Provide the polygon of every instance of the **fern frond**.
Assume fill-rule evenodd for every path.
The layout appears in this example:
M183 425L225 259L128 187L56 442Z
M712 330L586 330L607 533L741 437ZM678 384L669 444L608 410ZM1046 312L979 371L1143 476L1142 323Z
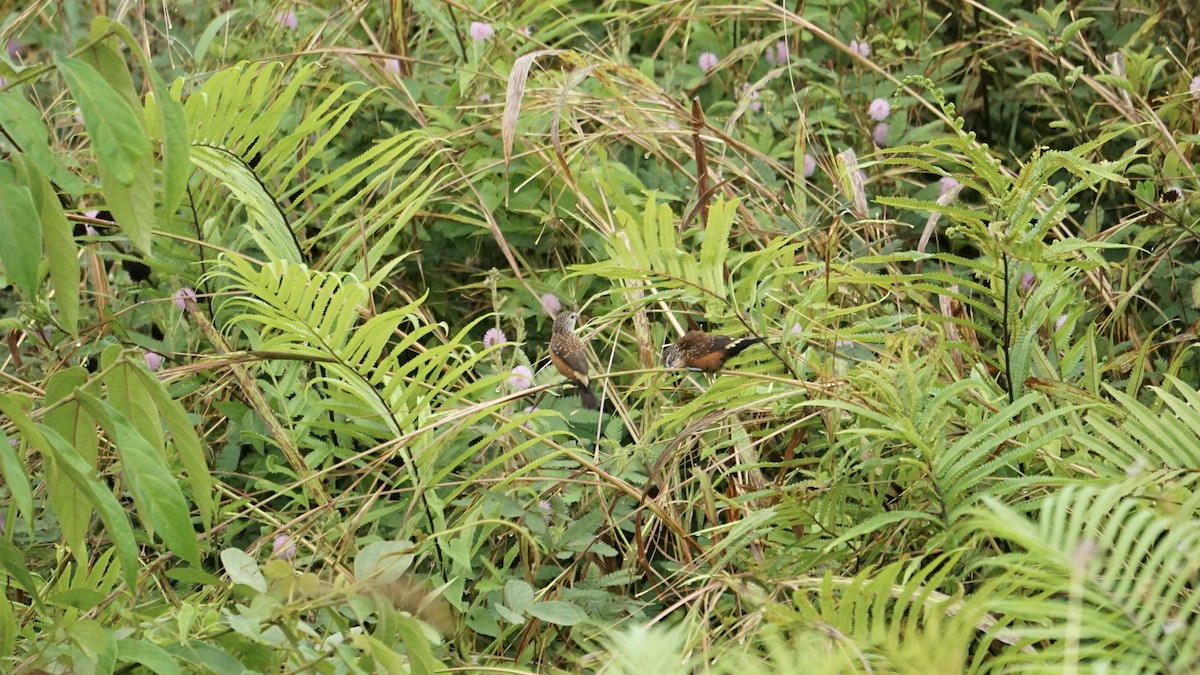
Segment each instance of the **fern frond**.
M1009 650L993 666L1000 667L1060 663L1070 667L1110 667L1119 672L1193 672L1200 667L1195 640L1200 631L1199 599L1192 590L1196 572L1193 553L1200 544L1200 520L1196 519L1198 502L1194 495L1197 478L1190 474L1163 472L1116 484L1069 486L1044 501L1037 519L1032 521L991 499L977 513L974 526L991 537L1006 539L1019 550L979 561L979 565L999 582L987 605L1024 644L1037 645L1037 654ZM1147 499L1160 501L1160 508L1146 508Z
M618 211L617 218L621 226L611 237L606 248L610 260L575 267L572 274L587 274L604 275L611 278L644 280L658 287L679 291L686 300L692 302L732 304L725 276L730 255L729 242L737 201L714 200L711 205L698 256L686 250L681 250L674 216L668 204L660 204L651 196L640 219L623 211Z
M254 174L241 159L222 149L203 145L197 145L192 148L190 156L194 164L226 186L251 216L253 227L240 228L230 227L231 232L243 232L252 238L268 259L299 263L301 259L299 247L278 205ZM232 248L242 248L235 237Z
M212 274L230 280L234 289L243 293L228 302L228 307L241 310L227 322L258 327L259 349L294 355L320 364L323 372L314 379L328 397L320 402L330 410L362 423L359 431L382 439L412 430L412 424L440 406L459 399L466 372L476 366L482 355L463 355L462 343L471 327L466 327L447 343L417 350L412 349L439 328L422 320L418 311L423 298L362 321L360 315L366 308L370 290L351 275L312 271L303 266L278 262L256 268L244 260L225 260Z
M981 494L970 494L983 480L1005 478L997 486L1007 490L1017 489L1010 481L1019 475L1019 464L1031 457L1040 449L1069 434L1070 428L1050 425L1057 419L1068 416L1081 408L1069 406L1058 407L1022 422L1013 422L1026 416L1028 411L1043 398L1038 394L1028 394L999 411L949 447L937 459L934 469L943 497L949 505L952 518L961 509L974 504Z
M826 652L838 653L841 667L829 672L961 672L970 648L978 635L992 626L993 619L984 614L981 602L974 599L964 600L962 590L950 578L960 554L951 553L868 569L851 578L839 577L829 573L822 579L805 579L782 583L794 589L791 607L780 607L776 611L784 621L776 621L795 630L807 627L825 638ZM950 595L942 591L946 586L954 590Z
M1200 416L1196 412L1200 397L1196 389L1173 377L1170 382L1181 395L1177 396L1159 388L1153 388L1160 400L1166 404L1167 410L1155 411L1128 395L1112 388L1106 388L1125 412L1124 422L1117 427L1098 413L1090 414L1087 419L1089 433L1078 433L1074 441L1107 460L1108 464L1102 468L1112 475L1123 473L1136 473L1144 469L1194 469L1200 465Z

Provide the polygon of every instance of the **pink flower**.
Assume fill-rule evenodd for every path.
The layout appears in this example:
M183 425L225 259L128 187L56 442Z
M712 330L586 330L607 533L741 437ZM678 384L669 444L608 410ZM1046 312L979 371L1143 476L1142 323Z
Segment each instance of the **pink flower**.
M144 355L144 360L150 371L155 372L161 369L165 359L160 355L151 351L147 351Z
M277 558L283 560L292 560L295 556L297 552L297 546L288 535L280 535L274 538L272 550L272 555Z
M401 64L399 59L391 58L385 60L384 67L385 72L390 74L397 75L401 73Z
M487 330L483 338L483 343L486 349L488 348L503 344L507 342L507 337L501 329L494 327Z
M812 176L815 172L817 164L815 158L810 154L806 153L803 158L804 164L804 176L807 178Z
M7 87L8 83L8 81L6 77L0 76L0 89Z
M1200 99L1200 75L1191 80L1189 86L1189 90L1193 99Z
M476 21L471 23L469 29L470 36L477 42L483 42L493 37L495 32L493 26L488 23Z
M708 72L718 64L719 60L718 56L712 52L703 52L698 59L698 64L701 70L705 72Z
M512 374L506 381L511 388L519 390L528 388L532 382L533 375L529 367L521 365L513 368Z
M552 315L556 315L560 312L562 308L560 300L554 294L548 293L541 296L540 301L544 309Z
M10 58L15 61L20 57L23 50L22 46L19 41L14 38L9 40L6 45L6 51Z
M1068 319L1067 315L1063 314L1056 319L1055 325L1055 329L1056 331L1060 329L1064 326Z
M960 186L960 182L951 177L947 176L940 179L939 184L939 197L945 197Z
M1036 284L1036 275L1032 272L1024 272L1021 278L1020 285L1023 291L1027 292Z
M278 12L275 17L276 22L281 26L290 30L295 30L298 26L297 14L291 10Z
M853 39L849 45L850 50L855 53L864 58L869 58L871 51L869 44L865 40L861 42Z
M803 329L800 323L794 323L789 330L792 335L798 336L798 337L803 335Z
M99 210L95 209L91 209L83 211L83 215L89 218L96 218L99 214Z
M479 95L478 99L481 104L486 104L491 102L492 98L491 93L483 93Z
M768 48L765 55L768 63L774 65L783 65L787 63L790 55L788 45L785 40L779 40L776 44Z
M85 235L93 237L98 236L98 232L93 226L89 224L85 224Z
M869 104L868 113L871 118L877 121L884 121L890 113L890 105L887 100L880 98L876 98Z
M196 294L195 290L189 287L181 287L174 295L174 304L181 310L186 310L190 301L194 302L196 298Z
M875 126L872 136L874 141L877 146L884 147L887 143L888 132L890 127L887 123L881 122Z
M758 100L760 95L758 90L750 90L751 85L747 82L739 87L739 95L743 92L749 90L747 97L751 100L747 107L751 112L756 113L760 112L762 108L762 103Z

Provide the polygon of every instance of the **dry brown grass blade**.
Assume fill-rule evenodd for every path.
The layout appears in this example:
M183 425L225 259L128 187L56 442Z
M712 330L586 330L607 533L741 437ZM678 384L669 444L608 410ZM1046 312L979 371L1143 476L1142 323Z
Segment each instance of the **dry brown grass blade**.
M708 222L708 202L711 198L712 192L709 188L708 167L705 150L700 136L706 125L702 108L698 98L693 98L691 112L692 138L693 152L697 169L697 201L696 206L692 213L700 212L701 226ZM681 231L686 228L692 216L688 216L680 224Z
M927 250L928 244L936 230L936 227L941 218L941 213L936 211L931 213L927 220L925 227L918 242L917 251L923 253ZM938 198L937 202L944 206L949 205L957 196L962 189L962 184L954 184L948 189ZM918 260L916 266L916 270L919 274L922 268L922 261Z
M511 159L517 124L521 106L521 102L525 92L529 71L536 60L543 56L554 56L562 53L566 50L548 49L535 51L520 57L515 61L508 79L505 100L505 104L501 122L501 129L505 166L507 168Z
M840 164L839 168L844 174L840 176L838 183L847 199L852 202L854 206L853 211L855 216L860 219L865 219L869 217L869 211L865 191L865 183L863 175L860 170L857 156L853 149L847 149L837 155Z

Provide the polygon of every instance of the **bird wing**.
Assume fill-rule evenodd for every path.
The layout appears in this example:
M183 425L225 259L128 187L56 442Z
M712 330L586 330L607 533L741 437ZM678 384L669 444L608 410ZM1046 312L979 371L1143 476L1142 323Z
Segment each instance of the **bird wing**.
M581 345L577 348L566 348L558 344L552 344L550 348L554 356L571 370L584 385L589 384L588 372L589 368L587 360Z

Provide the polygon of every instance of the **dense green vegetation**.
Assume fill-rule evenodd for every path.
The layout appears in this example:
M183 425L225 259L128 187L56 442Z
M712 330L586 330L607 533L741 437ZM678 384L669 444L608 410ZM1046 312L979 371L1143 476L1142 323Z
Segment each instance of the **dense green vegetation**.
M1194 150L1200 139L1200 16L1183 0L1038 5L1012 0L701 3L568 0L299 3L33 3L0 11L0 305L7 348L0 366L0 560L8 603L0 603L2 672L491 672L720 673L1195 672L1200 670L1200 495L1199 241ZM600 411L589 411L545 358L555 312L578 310ZM689 329L767 338L712 374L663 368L661 350Z

